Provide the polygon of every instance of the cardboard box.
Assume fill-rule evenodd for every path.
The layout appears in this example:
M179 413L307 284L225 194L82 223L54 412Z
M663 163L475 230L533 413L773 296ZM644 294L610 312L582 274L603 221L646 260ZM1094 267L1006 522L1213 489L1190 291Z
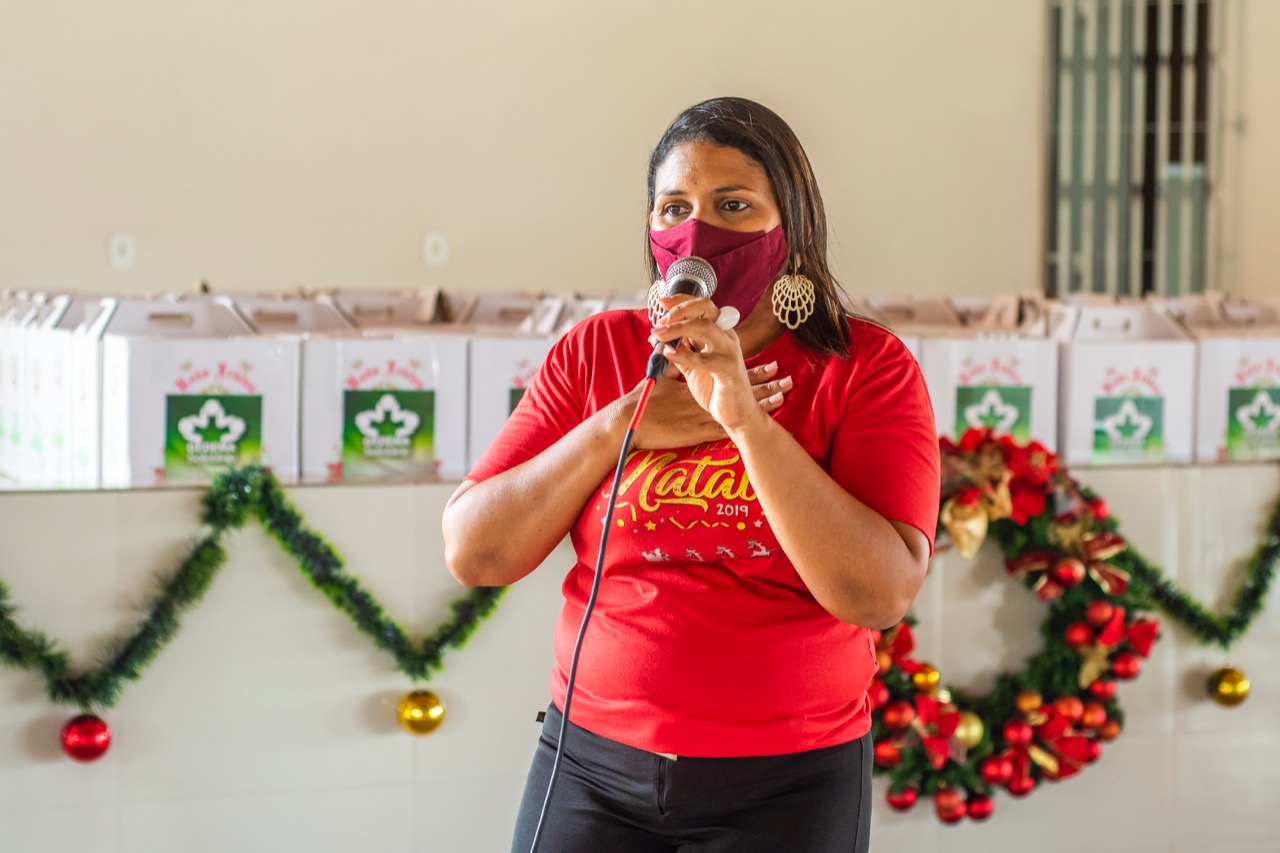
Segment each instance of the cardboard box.
M70 397L68 401L68 488L95 489L102 487L102 335L118 304L115 298L104 298L88 306L83 317L71 331L68 346Z
M255 332L261 335L290 336L339 331L347 331L355 328L354 322L328 297L322 296L313 299L309 298L233 295L231 299L236 309Z
M299 341L256 336L228 299L220 298L176 301L118 300L101 335L102 391L102 484L109 488L184 482L205 482L227 467L262 463L286 483L297 479L298 449Z
M1059 454L1068 465L1190 462L1193 456L1193 428L1196 345L1178 324L1147 305L1053 305L1049 313L1050 336L1059 342Z
M943 337L927 337L922 340L922 367L933 405L940 434L957 440L967 429L990 427L999 435L1009 435L1022 444L1034 439L1053 451L1057 446L1058 368L1058 343L1044 338L1024 338L1011 333L973 332L963 334L956 332Z
M501 429L510 414L522 398L529 384L540 368L555 339L549 336L504 335L490 333L473 336L470 341L469 457L468 470L475 465Z
M25 445L25 464L21 479L25 484L42 488L64 488L70 485L71 476L72 382L71 378L72 340L75 328L83 322L87 310L99 304L101 299L82 295L60 295L50 299L26 334Z
M23 293L11 302L0 321L0 437L0 470L6 478L21 483L26 475L26 389L28 378L26 364L27 348L26 343L27 333L46 301L44 294L27 294Z
M901 339L923 368L925 356L923 342L926 338L953 333L964 327L961 318L947 300L940 298L919 298L908 296L880 296L867 297L859 303L854 303L855 313L886 325Z
M1162 309L1179 320L1198 342L1197 375L1196 460L1200 462L1261 461L1280 460L1280 305L1227 301L1221 294L1213 293L1164 303Z
M302 343L302 402L301 435L302 477L304 481L335 482L387 477L460 479L467 470L467 442L468 347L466 335L426 328L309 335Z

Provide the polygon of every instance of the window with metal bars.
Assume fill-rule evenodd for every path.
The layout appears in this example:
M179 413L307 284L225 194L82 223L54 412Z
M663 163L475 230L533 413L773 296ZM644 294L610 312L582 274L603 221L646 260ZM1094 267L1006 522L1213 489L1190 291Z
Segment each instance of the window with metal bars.
M1051 296L1082 292L1131 296L1199 292L1210 287L1211 264L1207 260L1210 227L1210 143L1214 121L1212 92L1214 17L1219 3L1208 0L1050 0L1049 19L1052 52L1047 227L1046 290Z

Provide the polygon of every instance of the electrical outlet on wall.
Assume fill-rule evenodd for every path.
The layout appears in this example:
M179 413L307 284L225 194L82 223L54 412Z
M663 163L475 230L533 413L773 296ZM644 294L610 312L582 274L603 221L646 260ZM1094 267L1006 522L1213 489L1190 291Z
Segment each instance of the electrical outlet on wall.
M443 232L433 231L425 234L423 241L423 257L426 264L430 266L442 266L447 262L449 250L448 239Z
M109 236L107 242L107 259L110 266L117 270L127 270L135 264L137 256L137 249L135 241L131 235L123 233L117 233Z

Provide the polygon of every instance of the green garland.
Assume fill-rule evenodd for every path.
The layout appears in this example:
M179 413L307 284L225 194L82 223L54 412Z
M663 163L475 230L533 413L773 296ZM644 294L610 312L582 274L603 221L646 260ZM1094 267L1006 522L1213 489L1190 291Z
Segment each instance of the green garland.
M1222 616L1213 614L1166 578L1161 570L1136 551L1126 551L1112 561L1149 586L1148 594L1159 608L1190 631L1201 644L1218 646L1226 650L1246 632L1260 612L1280 564L1280 501L1278 501L1268 521L1263 541L1249 560L1244 581L1236 593L1229 612Z
M463 646L480 622L492 613L506 588L476 588L452 603L451 614L417 645L356 578L345 571L342 560L329 545L303 525L301 516L285 496L277 480L261 467L250 467L222 474L204 495L202 521L211 529L182 561L174 573L162 580L135 632L113 643L102 665L90 671L74 672L67 652L42 633L18 626L7 587L0 581L0 661L43 676L49 698L55 703L76 706L83 710L111 708L116 704L127 682L137 681L154 658L179 632L181 615L201 600L227 558L220 541L227 531L239 529L254 516L283 549L296 559L304 575L375 644L393 655L398 669L412 680L424 680L440 668L445 651Z
M505 589L478 587L453 602L451 613L432 633L416 644L359 581L345 570L341 558L324 540L308 529L274 477L262 468L250 467L222 474L202 497L202 521L209 529L171 575L162 579L135 632L112 643L98 668L75 672L67 652L41 632L19 627L7 587L0 581L0 662L41 675L51 701L87 710L113 708L127 683L138 680L147 666L179 632L181 615L201 600L226 559L221 537L254 517L298 563L304 575L376 645L393 655L398 670L413 680L425 680L441 668L445 651L462 647L479 624L493 612ZM1129 548L1109 561L1132 575L1126 599L1134 604L1149 600L1189 630L1202 643L1227 648L1247 631L1261 610L1280 563L1280 501L1269 519L1265 538L1249 562L1246 579L1235 596L1231 612L1223 617L1212 615L1136 551ZM1041 631L1054 640L1019 673L1003 675L994 691L983 698L955 694L960 703L991 719L1007 714L1018 691L1035 688L1049 695L1069 695L1078 665L1078 655L1058 642L1068 621L1077 617L1087 600L1082 586L1065 591ZM1050 513L1035 515L1022 525L1006 520L993 523L991 532L1007 555L1014 556L1045 544ZM975 784L971 774L953 766L940 774L920 772L930 778L930 786ZM909 677L895 668L883 677L895 697L913 693ZM915 767L900 766L895 778L916 776ZM904 756L907 766L922 760L921 756ZM1106 703L1117 717L1122 712L1113 701ZM1088 489L1080 489L1085 499L1097 499ZM975 751L977 755L991 751L989 743ZM1115 521L1108 518L1104 529L1115 530Z

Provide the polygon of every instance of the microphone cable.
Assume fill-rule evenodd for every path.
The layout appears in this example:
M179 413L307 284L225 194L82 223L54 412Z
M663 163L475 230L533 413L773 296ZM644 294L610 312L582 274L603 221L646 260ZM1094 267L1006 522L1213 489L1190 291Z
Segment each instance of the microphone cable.
M566 736L574 687L581 648L586 629L594 609L602 577L606 549L625 463L639 423L657 379L664 373L668 362L661 354L663 344L659 343L649 361L638 401L623 441L603 522L598 555L591 587L572 653L558 738L548 784L530 848L530 853L536 853L550 802L557 779Z

